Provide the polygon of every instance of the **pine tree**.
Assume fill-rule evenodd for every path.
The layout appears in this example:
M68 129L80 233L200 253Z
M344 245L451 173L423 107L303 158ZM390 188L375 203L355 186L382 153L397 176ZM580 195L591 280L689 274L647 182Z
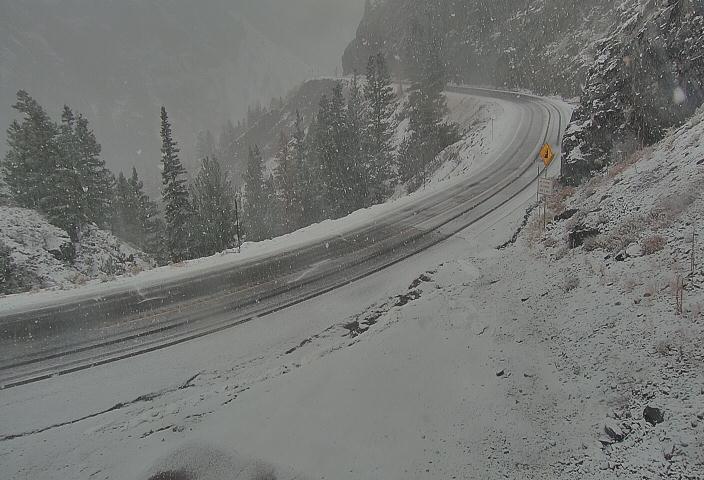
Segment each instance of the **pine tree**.
M86 213L82 208L82 183L77 167L80 149L76 132L76 117L69 107L65 106L62 115L62 121L55 142L57 149L57 153L52 174L52 185L47 190L45 196L39 201L39 209L47 214L49 221L53 224L67 231L74 243L80 242L80 227L88 221Z
M323 95L320 102L316 123L315 138L312 144L315 148L315 159L318 164L322 190L322 213L324 218L340 218L355 210L355 204L357 175L356 166L352 163L350 133L345 99L342 85L339 81L335 86L330 97Z
M215 139L213 135L210 130L200 131L196 139L195 149L197 157L201 160L207 157L212 158L217 155L217 149Z
M262 190L263 196L263 204L261 209L262 213L262 229L263 233L260 239L270 239L288 233L284 228L284 215L283 206L277 195L273 177L265 178Z
M191 189L191 193L195 215L193 239L196 246L196 254L200 257L209 256L233 247L237 244L235 201L235 194L228 175L221 167L217 159L205 157L202 161L200 170L194 180Z
M366 130L368 157L369 164L367 168L369 180L370 204L383 202L391 191L394 166L392 138L394 131L393 117L397 106L397 102L392 84L392 80L383 54L380 53L369 58L367 69L367 84L364 92L369 111Z
M112 230L114 234L123 240L131 243L137 245L140 239L136 223L136 207L130 187L126 178L121 171L117 176L114 192L113 205Z
M116 183L113 204L113 231L117 236L156 257L160 256L161 252L157 245L162 242L158 224L160 220L157 206L144 191L144 186L133 166L131 178L126 178L123 173L119 174Z
M447 111L447 102L443 92L447 82L445 66L441 56L440 39L431 33L423 53L424 58L421 72L413 83L409 101L410 118L409 125L411 136L404 144L402 148L403 163L399 167L401 179L408 183L409 190L415 190L426 181L430 174L436 156L445 148L459 139L459 133L456 125L444 123L443 119Z
M22 207L38 209L42 199L46 197L53 184L52 177L55 171L58 158L58 149L56 143L58 128L45 111L26 91L21 90L17 94L17 103L12 107L24 116L21 122L14 120L7 131L7 143L9 148L2 164L5 181L15 202Z
M249 149L247 167L244 173L244 203L243 208L244 212L243 219L245 234L248 240L253 241L257 241L261 240L265 237L267 230L264 217L266 203L266 199L264 190L263 159L259 147L255 145Z
M110 215L110 202L114 179L112 174L106 167L105 162L100 156L102 149L89 125L88 120L80 114L76 120L75 133L79 149L75 167L81 182L79 210L87 221L102 226L106 225Z
M189 232L190 234L189 223L192 218L192 210L185 178L186 172L178 156L179 150L172 134L172 129L166 110L163 106L161 110L162 166L162 196L165 209L166 229L165 233L168 255L172 262L179 262L191 258Z
M232 175L231 180L235 186L241 185L243 178L243 166L238 151L238 141L243 127L239 123L237 128L228 120L224 126L222 131L219 137L217 153L216 157L221 161L223 166L230 169Z
M295 187L294 192L294 203L298 209L296 220L296 229L306 226L316 221L315 214L313 190L314 186L312 181L308 156L308 148L303 119L300 111L296 111L296 118L292 134L291 143L291 156L295 171L294 183Z
M114 177L100 157L101 147L98 143L87 119L81 115L76 116L70 108L65 106L62 115L62 120L56 140L56 144L58 153L51 186L40 203L40 209L46 213L52 223L68 231L74 243L79 242L82 229L86 224L94 223L101 227L105 226L109 220Z
M319 114L313 118L311 123L305 136L305 140L297 155L301 155L301 151L305 157L303 175L304 173L303 206L304 214L303 221L304 225L309 225L318 222L324 218L324 212L323 205L325 204L326 192L326 186L321 159L322 153L320 142L324 136L322 131L323 129L319 122ZM325 103L321 98L321 105Z
M277 165L274 175L274 185L278 193L280 205L282 210L282 230L287 233L297 230L301 224L302 214L302 206L300 200L299 190L303 186L296 184L300 177L298 170L299 166L296 160L293 156L291 141L283 131L280 136L278 151L276 157Z
M159 258L161 248L155 248L156 243L162 241L160 234L160 225L161 221L157 204L151 200L144 190L144 184L139 178L136 168L133 167L131 177L127 180L136 208L138 223L139 242L138 244L142 250Z
M4 243L0 242L0 295L6 295L15 293L18 289L17 267L11 255L11 251Z
M347 173L345 177L349 191L349 203L348 208L350 212L370 205L371 170L365 143L365 130L368 114L356 71L350 84L346 111L347 121L347 137L345 141L348 145Z

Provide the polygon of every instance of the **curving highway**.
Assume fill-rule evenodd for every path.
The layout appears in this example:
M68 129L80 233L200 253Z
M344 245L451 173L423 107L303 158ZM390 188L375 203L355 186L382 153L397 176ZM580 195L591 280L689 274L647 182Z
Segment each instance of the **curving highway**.
M59 304L30 307L0 315L0 388L11 388L153 351L236 326L310 299L372 274L414 255L456 234L500 208L536 182L535 161L544 142L559 145L568 119L559 106L547 99L521 94L469 87L450 87L452 92L514 103L521 118L514 136L488 168L464 180L451 182L447 189L424 196L413 203L408 202L343 235L330 235L294 248L273 253L269 257L246 260L199 272L187 272L164 283L156 283L147 287L114 289L96 299L93 294L72 298Z

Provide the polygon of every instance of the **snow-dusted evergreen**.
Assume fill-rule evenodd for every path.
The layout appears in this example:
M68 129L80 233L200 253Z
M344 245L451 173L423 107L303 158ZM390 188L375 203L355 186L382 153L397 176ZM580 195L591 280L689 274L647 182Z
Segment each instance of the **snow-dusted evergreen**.
M235 192L227 172L223 170L219 162L216 158L205 157L201 162L201 166L191 186L191 195L194 214L192 228L193 253L195 257L206 257L226 250L236 246L238 241L236 201Z
M265 224L266 199L263 158L259 147L255 145L250 148L245 171L243 176L244 184L243 215L243 221L245 238L251 241L261 240L266 238L267 228Z
M144 185L138 175L136 168L132 168L132 175L127 179L122 172L118 176L116 183L113 204L113 232L121 238L133 244L142 250L151 254L161 262L165 261L164 254L163 221L160 217L158 207L148 196L144 191Z
M575 184L588 177L591 170L598 169L662 138L668 128L683 123L704 100L704 8L691 1L670 1L646 8L633 4L624 4L621 25L610 35L598 43L596 61L590 69L579 107L569 128L565 143L567 158L565 173L566 181Z
M443 121L447 111L447 104L444 92L447 82L445 65L441 52L441 40L432 26L425 30L416 30L415 44L416 58L418 59L417 72L414 77L409 98L409 124L410 136L402 146L399 167L401 178L413 190L426 183L434 168L438 168L434 163L437 155L448 146L456 142L460 137L456 127Z
M173 137L172 127L166 110L163 106L161 110L162 166L162 195L165 212L166 229L165 236L169 258L174 262L178 262L189 259L192 255L191 232L190 226L193 215L192 207L187 186L186 171L179 158L179 149Z
M110 217L110 206L113 184L113 178L100 156L101 148L89 126L88 120L82 115L77 115L68 107L64 107L60 124L56 124L38 103L27 92L19 91L14 107L23 117L21 122L14 120L7 132L9 149L3 162L4 178L13 199L19 206L36 209L46 214L52 223L68 231L75 243L80 240L81 230L88 224L106 225Z
M13 120L7 131L7 143L9 149L2 164L5 181L14 200L22 207L38 209L44 209L48 207L45 200L53 186L51 179L59 162L59 148L57 144L58 127L51 119L42 106L25 91L19 91L17 95L17 102L13 107L22 117L21 121Z
M367 160L368 164L366 168L370 182L368 196L370 204L379 203L387 197L392 186L396 170L392 139L394 132L394 116L396 108L397 100L389 70L383 55L379 53L369 57L366 72L366 84L364 88L364 96L368 110L367 115L367 123L365 127Z

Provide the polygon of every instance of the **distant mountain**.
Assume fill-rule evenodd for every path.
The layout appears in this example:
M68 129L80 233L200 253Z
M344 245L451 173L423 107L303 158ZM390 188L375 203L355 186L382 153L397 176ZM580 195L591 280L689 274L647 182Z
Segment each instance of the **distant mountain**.
M153 191L158 184L159 138L158 108L164 104L174 121L176 136L183 149L186 162L193 164L191 152L197 133L205 129L219 130L224 121L243 117L249 105L256 101L281 96L311 73L310 67L286 49L271 42L264 33L257 30L227 0L152 0L0 0L0 126L3 131L14 116L12 106L17 89L26 89L54 114L58 115L60 106L66 103L87 114L104 149L104 156L112 170L125 170L135 164ZM0 154L6 147L2 141Z
M432 30L442 43L442 49L452 80L469 83L531 89L538 92L574 95L580 91L594 54L593 41L609 30L618 17L613 0L368 0L363 20L359 26L356 39L348 46L343 58L344 72L364 71L369 54L383 51L397 75L412 76L416 64L418 42Z

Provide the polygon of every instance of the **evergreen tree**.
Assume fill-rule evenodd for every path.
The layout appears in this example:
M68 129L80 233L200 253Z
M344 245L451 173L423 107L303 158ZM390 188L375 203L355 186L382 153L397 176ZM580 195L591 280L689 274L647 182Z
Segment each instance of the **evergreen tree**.
M0 241L0 295L9 295L28 291L36 280L35 276L17 265L12 257L10 248Z
M136 220L137 214L137 206L126 178L121 171L116 180L113 203L113 207L112 230L115 235L122 239L135 245L139 243L141 239L138 229Z
M200 170L194 180L191 189L191 193L195 215L193 238L196 246L195 254L200 257L209 256L233 247L237 244L235 201L234 191L228 175L221 167L217 159L205 157L202 161Z
M57 153L52 174L52 186L48 188L44 197L39 201L39 209L47 214L49 221L53 224L67 231L75 244L79 241L80 226L86 223L88 219L82 204L82 182L77 168L80 149L76 132L76 117L69 107L64 106L61 123L55 142L57 149Z
M131 243L142 250L156 257L161 257L161 250L158 246L163 240L160 235L160 228L158 224L161 222L157 206L144 191L144 186L133 166L131 178L126 178L123 173L119 174L116 183L113 204L113 232L119 237Z
M347 121L347 136L345 140L349 149L348 153L349 157L346 163L347 171L345 178L349 192L349 212L371 205L370 198L371 177L372 171L367 153L365 132L368 114L356 72L350 84L346 111Z
M54 183L52 179L58 159L58 150L56 142L58 128L45 111L26 91L21 90L17 94L17 103L12 107L23 116L22 122L13 121L7 131L7 143L9 148L2 163L4 178L13 199L19 206L35 209L39 209L41 200L45 198Z
M292 143L283 131L280 137L278 151L276 157L277 165L274 175L274 182L275 187L278 192L280 205L282 212L282 230L287 233L297 230L300 227L302 219L302 205L300 200L299 189L303 187L296 182L300 180L299 165L293 155L292 148Z
M320 141L324 136L322 131L323 129L319 122L319 114L313 118L313 119L305 136L305 140L297 155L305 155L303 174L304 174L303 205L304 213L303 224L308 225L318 222L324 218L324 211L323 206L325 202L326 194L326 185L321 161L322 151ZM325 103L321 98L321 105Z
M157 204L151 200L144 190L144 184L139 178L136 168L133 167L131 176L128 180L128 185L137 208L138 229L140 240L138 244L142 250L153 255L157 258L161 257L162 248L157 245L163 243L163 239L161 235L161 220Z
M242 131L242 127L239 123L237 128L228 120L224 126L222 131L219 137L217 153L217 158L221 161L223 166L228 167L232 171L232 176L231 180L235 186L241 185L243 178L243 167L239 157L238 148L238 141Z
M195 151L199 159L203 159L207 157L211 158L215 157L217 153L217 149L215 139L213 135L210 130L206 130L199 133L196 139Z
M440 39L436 36L431 34L423 52L424 58L422 70L413 83L409 101L409 129L411 133L410 137L404 144L402 148L403 163L399 167L401 179L408 183L409 190L415 190L426 181L431 172L435 158L442 150L459 139L459 133L456 125L444 123L443 119L447 111L446 98L443 93L446 83L446 77L445 66L441 56Z
M109 221L114 178L106 167L105 162L100 158L101 148L89 126L88 120L81 115L76 116L70 108L65 106L62 115L62 120L56 140L58 154L55 163L52 185L40 203L41 210L45 212L52 223L68 231L73 241L79 243L82 227L93 222L102 228Z
M291 156L295 171L295 175L294 184L296 187L294 191L294 202L300 210L298 212L296 229L304 227L317 221L314 194L313 190L314 186L308 156L308 148L303 119L300 111L296 111L296 119L293 130L291 141Z
M191 258L189 232L190 234L189 223L192 218L192 210L185 178L186 172L178 156L179 150L173 136L172 129L166 110L163 106L161 110L162 166L162 196L165 209L166 228L165 233L168 255L172 262L179 262Z
M319 165L319 173L321 177L322 195L322 213L325 218L340 218L352 212L355 208L357 172L352 160L348 118L342 84L338 82L335 86L330 97L324 95L321 99L319 109L316 126L316 137L314 141L316 160Z
M369 163L368 168L370 203L373 204L383 202L390 192L394 167L392 138L394 131L393 117L396 109L397 103L392 84L392 80L383 54L380 53L369 58L367 69L367 84L364 92L369 111L366 129L368 158Z
M75 132L78 149L78 155L76 159L75 168L82 183L78 193L80 199L79 210L87 221L103 227L109 219L111 206L110 202L114 179L113 175L106 167L105 162L100 156L102 149L89 125L88 120L80 114L76 120Z
M266 204L266 200L264 188L263 162L262 153L257 145L250 147L249 152L247 165L244 175L244 190L243 221L245 233L248 240L253 241L257 241L261 240L265 237L267 230L264 217Z
M283 206L277 195L273 177L269 177L264 180L262 191L263 195L262 216L262 234L261 239L271 239L289 232L284 229L284 215Z

